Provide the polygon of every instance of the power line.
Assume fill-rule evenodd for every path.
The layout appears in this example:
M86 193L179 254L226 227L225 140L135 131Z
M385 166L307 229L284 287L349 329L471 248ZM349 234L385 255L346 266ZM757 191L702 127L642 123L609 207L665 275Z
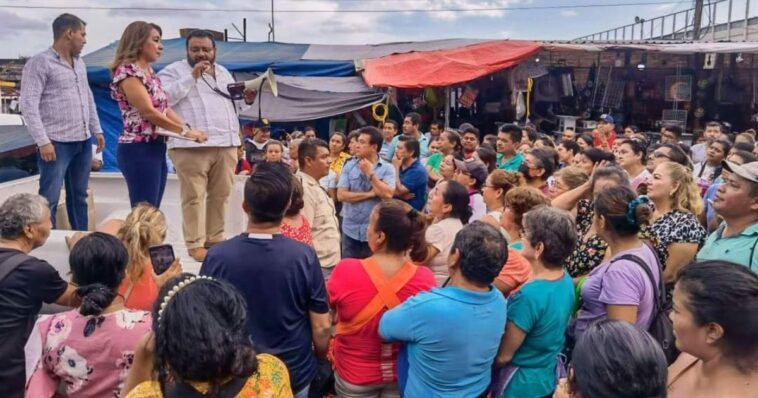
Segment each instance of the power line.
M396 13L421 12L425 13L446 12L481 12L504 11L544 10L555 9L592 8L613 8L652 5L678 4L678 1L644 1L638 2L607 4L586 4L531 6L464 8L444 8L436 9L432 8L384 9L336 9L332 10L318 9L283 9L275 11L279 13ZM132 11L162 12L166 11L173 12L221 12L225 13L234 12L261 13L271 13L271 8L232 8L220 9L198 8L152 7L136 7L80 6L20 5L0 4L0 8L15 9L85 10Z

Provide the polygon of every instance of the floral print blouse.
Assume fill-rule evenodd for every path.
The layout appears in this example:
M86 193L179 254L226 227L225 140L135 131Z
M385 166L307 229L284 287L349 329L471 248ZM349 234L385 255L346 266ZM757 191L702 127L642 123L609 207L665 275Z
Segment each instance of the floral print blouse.
M119 311L97 316L85 316L74 310L44 317L39 320L27 344L27 362L33 353L40 354L38 362L27 384L26 397L53 397L62 382L69 398L95 398L108 397L119 398L134 358L134 349L140 339L151 330L152 317L148 312L124 309Z
M591 235L584 239L587 232L591 229L594 210L592 202L586 199L583 199L578 202L577 207L576 225L577 233L577 243L574 250L566 261L565 268L572 278L586 275L603 262L607 248L607 243L596 234Z
M313 246L313 241L312 237L311 228L307 218L301 214L301 226L297 228L289 225L285 221L281 225L281 231L283 235L294 240L304 243L310 246Z
M138 66L133 64L123 64L115 69L110 87L111 91L111 98L117 102L123 119L123 130L118 139L118 144L139 143L159 140L164 138L157 134L155 125L143 118L138 109L129 103L125 95L119 88L119 84L128 77L136 77L143 83L151 99L153 107L162 113L167 111L169 107L168 97L164 90L159 77L152 69L145 71Z
M293 398L287 369L283 362L271 355L267 354L260 354L257 356L258 362L258 371L247 379L246 383L242 387L233 397L237 398ZM161 393L159 383L155 381L148 381L140 384L131 391L125 398L164 398ZM200 383L192 382L191 385L196 391L203 395L207 394L208 387L207 383Z

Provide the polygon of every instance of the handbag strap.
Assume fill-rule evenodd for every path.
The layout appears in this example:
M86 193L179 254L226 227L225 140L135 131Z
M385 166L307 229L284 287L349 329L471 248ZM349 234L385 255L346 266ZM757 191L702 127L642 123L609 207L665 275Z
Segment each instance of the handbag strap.
M0 264L0 282L2 282L6 277L23 263L28 260L33 258L23 253L17 253L12 255Z
M659 283L656 283L654 277L650 268L640 257L632 254L625 254L612 261L625 260L631 261L639 265L643 270L648 277L650 281L653 288L656 306L657 310L661 310L664 306L663 299L665 287L663 285L662 276L659 280ZM659 268L660 271L660 265Z
M336 334L351 334L361 329L380 312L385 308L392 309L401 303L396 293L410 281L416 272L417 266L408 261L406 261L398 272L389 281L381 270L373 257L361 260L362 266L367 273L372 283L377 290L377 294L353 318L346 322L342 321L338 322L336 326Z

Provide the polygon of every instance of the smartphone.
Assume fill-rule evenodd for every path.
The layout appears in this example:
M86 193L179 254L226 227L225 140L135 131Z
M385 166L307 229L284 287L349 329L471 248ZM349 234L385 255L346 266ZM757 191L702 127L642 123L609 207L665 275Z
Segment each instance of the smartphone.
M169 243L164 245L153 246L148 249L154 272L156 275L160 275L166 271L172 265L175 260L175 256L173 248Z

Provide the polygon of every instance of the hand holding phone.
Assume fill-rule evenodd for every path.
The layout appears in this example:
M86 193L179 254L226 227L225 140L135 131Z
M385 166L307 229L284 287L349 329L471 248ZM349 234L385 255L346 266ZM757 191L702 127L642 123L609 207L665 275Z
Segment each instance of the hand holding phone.
M169 269L175 260L175 255L172 246L168 244L163 245L153 246L148 249L148 250L155 275L161 275Z

